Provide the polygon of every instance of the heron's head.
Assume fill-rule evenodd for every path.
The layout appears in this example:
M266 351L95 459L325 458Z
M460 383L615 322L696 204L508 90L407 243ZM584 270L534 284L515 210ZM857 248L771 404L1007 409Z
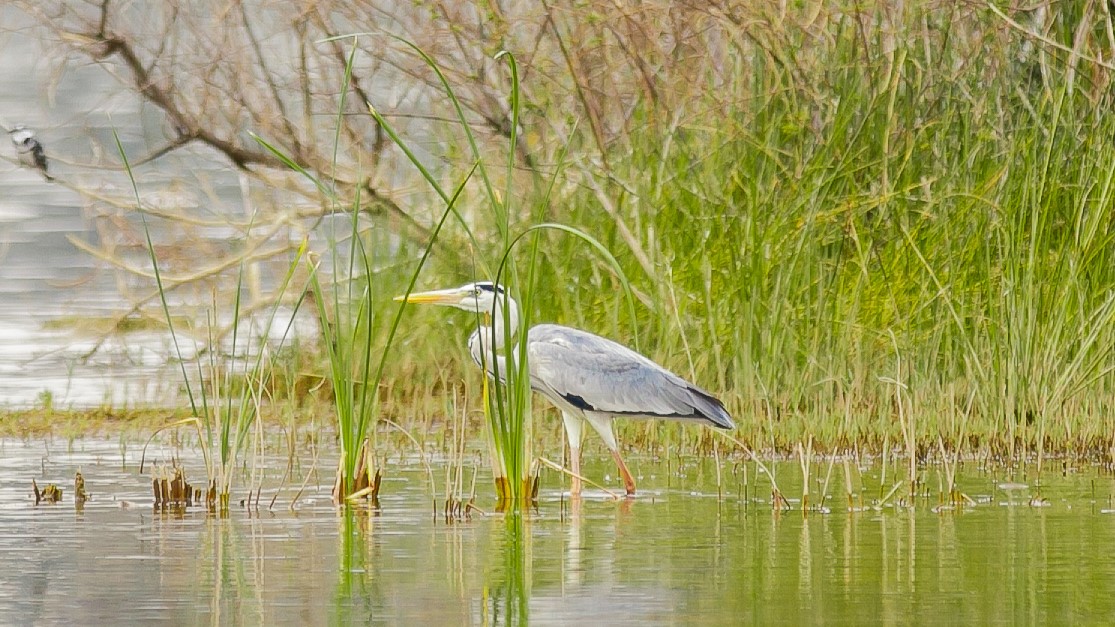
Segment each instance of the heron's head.
M424 292L413 293L403 296L398 296L394 300L410 303L425 304L432 304L455 307L466 311L478 313L492 313L498 300L500 305L508 301L503 287L487 281L471 283L454 288Z

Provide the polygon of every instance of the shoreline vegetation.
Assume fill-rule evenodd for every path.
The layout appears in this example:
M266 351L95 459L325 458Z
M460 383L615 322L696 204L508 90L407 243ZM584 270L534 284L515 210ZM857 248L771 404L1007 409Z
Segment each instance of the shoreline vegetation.
M742 423L726 438L709 429L679 425L665 421L619 420L614 424L623 454L638 458L719 455L726 461L734 459L748 460L752 450L761 459L797 459L803 456L909 459L911 449L917 464L953 463L961 459L978 459L994 464L1034 463L1039 456L1111 467L1115 454L1108 439L1100 437L1069 442L1050 437L1041 449L1024 442L1010 442L994 434L970 433L963 442L933 431L932 425L919 430L910 448L899 430L866 432L854 442L835 430L825 431L808 425L804 417L784 422L776 437L753 441L746 433L760 433L766 427L758 416ZM150 407L121 409L102 407L65 409L39 408L0 409L0 438L29 440L42 439L121 438L142 441L157 433L160 439L186 443L198 440L194 429L186 424L175 424L191 419L190 409ZM397 453L442 456L451 461L463 451L487 454L487 426L478 406L469 419L446 420L429 402L401 406L385 403L375 427L381 448L376 454L384 460ZM261 408L256 415L266 430L277 429L264 442L290 439L287 427L294 426L296 440L338 446L333 403L326 398L302 402L296 410L285 403ZM540 457L561 458L565 444L559 412L539 401L535 408L533 448ZM604 446L586 442L585 454L609 460Z
M362 260L360 336L376 365L385 349L372 432L388 433L387 419L427 446L458 446L438 434L461 421L480 442L485 419L481 377L467 356L464 340L474 320L407 310L396 327L396 297L413 287L491 278L514 238L543 222L557 222L588 235L613 254L617 269L578 237L543 230L514 252L525 271L510 283L530 295L529 319L584 328L632 346L720 397L739 426L732 436L758 452L901 452L911 460L985 453L1004 459L1074 454L1115 460L1115 65L1115 28L1106 2L1012 11L995 3L799 3L780 12L761 3L711 3L708 10L654 1L636 15L603 1L486 15L487 3L466 4L487 27L456 13L399 19L400 36L428 53L444 76L341 3L317 2L295 36L281 15L258 29L288 35L322 58L320 69L299 78L297 59L251 54L260 32L229 27L224 38L246 37L240 66L163 57L112 16L61 13L41 28L66 29L69 59L110 64L137 83L136 92L174 123L182 143L201 142L245 173L257 212L214 266L162 278L168 286L233 284L227 269L271 260L290 281L273 302L303 302L309 283L295 269L306 234L325 218L352 216L351 239L374 256ZM292 383L300 377L325 378L329 365L321 350L303 346L301 354L271 358L265 376L288 383L251 391L260 420L296 424L312 412L335 433L328 402ZM181 420L186 410L41 410L3 411L0 432L13 435ZM704 430L634 420L617 423L622 446L649 454L675 450L732 452L735 445ZM202 67L220 68L204 81L210 96L227 96L242 82L279 102L270 118L251 98L230 98L216 119L194 109L213 99L187 97L182 86ZM185 40L208 31L204 18L150 6L152 21ZM544 402L534 403L533 437L558 448L561 421ZM187 232L186 216L146 207L139 191L119 206ZM389 104L374 89L392 67L419 95ZM495 52L511 49L521 67L512 79ZM144 168L158 167L138 157L128 171L142 191ZM235 131L243 118L276 149ZM262 235L293 245L259 255ZM151 297L136 307L157 313L167 301ZM120 263L117 271L146 277L151 271ZM114 260L109 240L88 245ZM438 200L433 181L458 194ZM423 162L427 186L409 166ZM346 39L337 22L362 33Z

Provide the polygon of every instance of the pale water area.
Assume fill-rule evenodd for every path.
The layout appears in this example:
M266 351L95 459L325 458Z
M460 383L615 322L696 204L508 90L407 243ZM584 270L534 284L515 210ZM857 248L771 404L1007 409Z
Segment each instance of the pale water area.
M7 128L20 124L33 129L45 148L56 182L47 182L37 171L18 166L17 154L6 135L0 137L0 300L0 406L115 407L173 404L180 398L181 374L170 358L177 353L168 334L160 332L109 333L104 326L133 305L125 295L149 294L151 286L79 249L70 239L95 245L105 233L125 224L139 236L118 252L129 265L151 271L138 212L91 203L71 188L77 186L127 200L132 188L115 151L114 131L132 159L162 146L168 134L160 113L151 106L141 107L139 98L106 72L89 63L59 70L27 19L12 7L0 7L0 124ZM243 216L242 183L230 166L202 147L187 146L135 170L144 202L191 209L197 217L219 222L224 216ZM226 247L226 240L241 236L230 229L212 228L204 235L212 239L198 243L201 250ZM174 235L162 232L157 220L151 230L155 245L173 244ZM182 337L179 348L188 360L197 346ZM184 251L178 257L196 261L199 252ZM182 297L174 291L168 295L172 306ZM192 302L205 301L206 295L191 294ZM192 265L178 266L171 271L189 271Z
M99 335L73 333L72 325L50 326L51 320L107 317L127 308L117 288L118 275L75 247L68 237L95 242L98 236L80 195L63 185L45 181L35 170L17 167L15 151L6 135L0 139L0 153L8 160L0 162L0 406L28 406L49 400L56 406L122 405L157 402L176 388L160 379L168 348L166 337L137 335L124 343L117 338L101 344ZM77 164L93 162L94 145L103 145L115 128L128 148L140 153L147 142L138 99L121 95L119 88L94 66L69 72L54 81L55 68L25 19L13 8L0 8L6 26L0 40L0 119L7 128L20 123L34 130L46 149L52 171L68 181L108 188L128 184L122 173L80 168ZM148 172L153 185L166 184L167 178Z

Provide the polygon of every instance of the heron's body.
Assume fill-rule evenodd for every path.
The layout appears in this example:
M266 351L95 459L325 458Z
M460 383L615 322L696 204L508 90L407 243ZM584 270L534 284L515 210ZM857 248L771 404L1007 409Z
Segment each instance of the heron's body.
M734 428L731 418L721 402L709 393L660 366L648 358L618 343L586 331L554 324L540 324L529 328L526 344L531 388L547 397L561 411L570 445L574 479L573 494L580 491L579 457L583 427L586 422L600 435L611 452L623 477L628 494L634 494L636 484L621 457L611 422L616 417L663 419L702 423L724 429ZM517 303L490 283L475 283L451 290L413 294L406 300L449 305L468 310L490 314L491 325L480 325L468 340L470 353L477 364L487 368L489 374L505 372L503 341L509 336L514 338L518 325ZM510 333L505 333L504 324L508 324Z

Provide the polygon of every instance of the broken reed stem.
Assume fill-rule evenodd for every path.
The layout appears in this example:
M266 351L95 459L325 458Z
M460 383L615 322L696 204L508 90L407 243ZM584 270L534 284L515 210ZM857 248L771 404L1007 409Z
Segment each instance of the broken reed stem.
M850 457L845 457L843 461L844 478L847 501L848 509L851 511L854 507L854 500L852 476L852 471L851 467L852 461Z
M74 491L75 499L75 505L80 508L90 498L85 488L85 482L81 472L77 470L75 477Z
M152 490L155 508L188 507L201 502L202 496L201 489L196 488L186 481L184 469L180 467L175 467L173 477L168 478L163 470L160 476L152 477ZM214 481L210 487L210 491L215 493L216 489Z
M818 502L818 507L823 508L828 495L828 490L834 466L835 466L836 459L835 455L830 458L824 481L822 485L820 500Z
M585 484L600 490L616 500L621 499L620 495L585 477L576 474L564 467L548 459L540 457L536 459L538 463L560 473L572 478L578 478ZM535 482L537 485L537 477Z
M799 442L796 446L803 478L803 483L801 504L801 508L803 512L807 511L809 507L809 501L811 477L812 443L812 435L807 438L807 444L805 447Z
M338 467L332 492L333 502L338 505L350 500L361 498L366 498L374 503L378 501L378 495L381 484L382 474L378 468L373 476L369 475L372 464L370 457L369 440L367 438L362 442L353 479L353 490L351 494L345 494L346 484L344 473L344 467L345 461L343 457L338 461Z
M718 441L713 440L713 448L716 476L716 484L718 497L718 501L723 501L722 473L721 468L721 462L718 443Z

